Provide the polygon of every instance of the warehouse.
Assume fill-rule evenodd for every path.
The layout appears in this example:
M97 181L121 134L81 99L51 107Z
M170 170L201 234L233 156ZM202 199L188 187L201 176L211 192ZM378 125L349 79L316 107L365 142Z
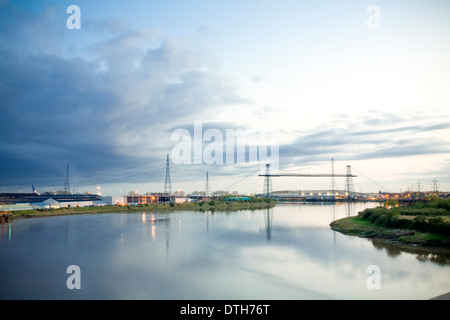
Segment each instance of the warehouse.
M104 200L101 196L88 194L89 195L65 195L55 194L17 193L2 193L0 196L0 211L15 211L35 209L43 209L75 207L98 206L108 204L108 199Z

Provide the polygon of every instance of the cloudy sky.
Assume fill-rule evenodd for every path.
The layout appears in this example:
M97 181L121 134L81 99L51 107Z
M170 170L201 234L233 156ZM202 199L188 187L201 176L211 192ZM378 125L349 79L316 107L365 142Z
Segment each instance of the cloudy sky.
M269 132L277 134L278 168L281 172L330 173L333 157L336 173L344 173L348 164L359 177L354 179L355 191L398 191L416 188L429 189L434 178L439 181L440 189L450 190L450 2L446 0L414 1L395 1L205 0L126 1L0 0L0 192L31 191L31 184L41 191L61 189L69 163L71 188L79 192L100 190L105 195L119 196L135 189L142 193L163 191L166 159L183 140L173 138L175 132L189 132L194 145L195 124L201 124L201 133L211 132L214 137L204 141L201 147L226 150L226 132L242 132L247 136ZM258 176L267 160L208 164L204 157L195 163L194 146L189 153L192 163L171 163L172 190L204 190L206 171L209 175L211 189L247 192L263 192L263 178ZM330 178L273 178L274 190L329 188ZM66 10L74 3L81 9L79 18ZM337 179L338 188L344 188L344 179ZM79 20L80 29L68 28Z

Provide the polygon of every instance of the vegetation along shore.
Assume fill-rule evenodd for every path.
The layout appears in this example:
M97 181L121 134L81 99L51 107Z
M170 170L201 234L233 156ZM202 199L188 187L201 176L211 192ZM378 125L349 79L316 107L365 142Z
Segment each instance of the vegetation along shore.
M131 205L117 205L86 207L77 207L50 209L41 209L12 212L13 219L27 218L48 217L69 215L82 214L124 213L145 212L157 211L160 212L166 212L183 210L202 211L231 211L255 209L270 208L274 206L276 202L271 199L251 197L249 200L228 201L220 200L214 200L189 203L167 203L153 204Z
M330 227L334 230L344 234L370 238L382 239L388 242L415 246L440 247L450 248L450 199L441 199L433 197L424 202L420 202L407 205L396 206L389 208L383 206L374 208L366 209L356 216L344 218L331 223Z

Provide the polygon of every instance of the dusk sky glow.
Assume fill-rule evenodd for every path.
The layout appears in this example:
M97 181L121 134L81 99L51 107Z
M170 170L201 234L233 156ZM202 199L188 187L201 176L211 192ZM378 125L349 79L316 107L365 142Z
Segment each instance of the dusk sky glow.
M194 122L225 137L227 130L241 130L246 133L277 132L279 139L279 170L286 172L311 173L330 172L333 157L336 173L345 173L347 164L362 174L354 180L355 191L377 192L381 185L394 193L418 186L430 190L433 178L439 180L440 190L450 191L450 2L446 0L416 1L314 1L282 0L208 1L204 0L132 1L0 0L0 192L31 192L31 184L41 191L62 189L68 163L72 188L79 192L96 192L117 197L130 191L161 192L164 186L165 158L177 143L171 140L172 133L179 128L194 133ZM253 173L263 169L265 161L228 164L171 164L172 190L204 191L206 171L212 189L256 193L263 191L263 178ZM328 189L330 179L278 178L272 181L274 190ZM69 29L67 8L75 3L80 9L80 29ZM344 189L344 179L337 179L338 189ZM370 5L380 10L374 18Z

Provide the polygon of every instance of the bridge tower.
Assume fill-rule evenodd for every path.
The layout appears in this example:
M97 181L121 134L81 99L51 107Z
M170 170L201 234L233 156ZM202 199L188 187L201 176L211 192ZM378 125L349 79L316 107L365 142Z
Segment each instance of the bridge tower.
M270 164L266 164L265 180L264 185L264 192L263 192L266 197L270 197L272 194L272 186L270 174Z
M346 190L347 198L349 201L352 197L354 192L353 179L352 180L351 166L349 165L347 165L346 182Z
M164 189L163 193L169 195L169 196L172 195L172 190L170 177L169 160L169 154L167 154L166 163L166 169L165 180Z

